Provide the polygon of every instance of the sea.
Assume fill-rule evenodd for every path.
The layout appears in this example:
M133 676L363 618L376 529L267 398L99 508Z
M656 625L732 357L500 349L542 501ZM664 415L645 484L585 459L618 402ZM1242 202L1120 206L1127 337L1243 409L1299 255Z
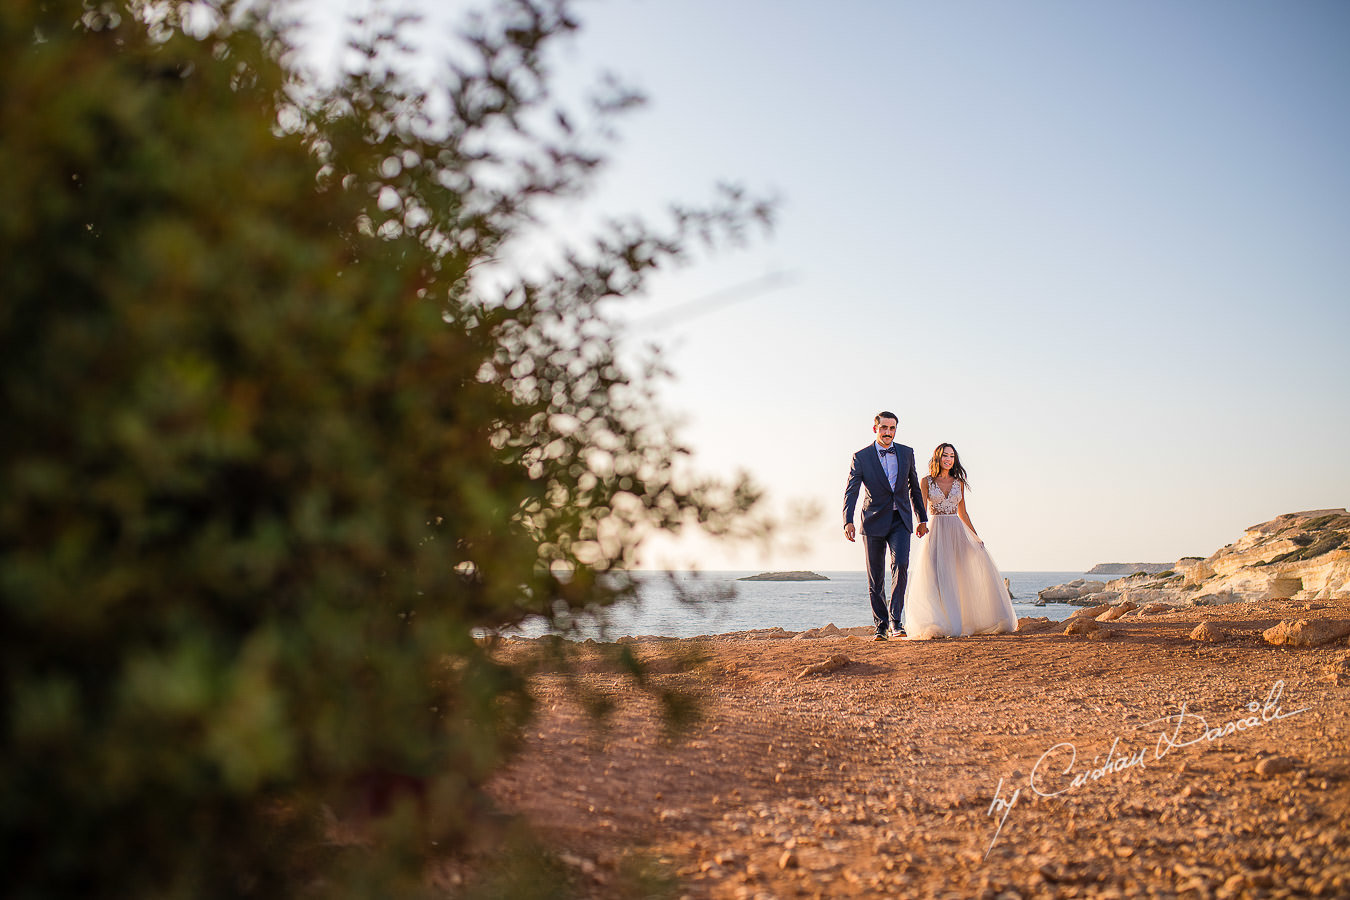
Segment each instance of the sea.
M659 636L681 638L776 627L798 632L831 624L843 628L872 624L864 571L820 572L828 581L740 581L756 571L714 571L710 572L636 572L637 600L608 609L604 619L581 625L576 636L611 640L626 636ZM1001 573L1009 582L1014 610L1019 618L1044 616L1058 622L1071 616L1079 607L1058 603L1035 606L1039 590L1088 576L1081 572L1009 571ZM549 630L542 619L530 620L508 633L535 638Z

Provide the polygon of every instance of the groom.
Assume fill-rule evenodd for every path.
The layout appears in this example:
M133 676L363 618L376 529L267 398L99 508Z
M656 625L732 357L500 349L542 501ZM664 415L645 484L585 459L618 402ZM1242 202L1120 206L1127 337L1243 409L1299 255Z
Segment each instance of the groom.
M877 440L854 453L844 496L844 534L849 541L856 541L854 514L860 486L863 490L862 526L869 596L876 633L874 640L887 640L887 622L894 637L901 634L901 621L908 567L913 514L916 510L920 521L915 532L921 539L928 531L925 502L920 490L912 447L893 443L899 419L891 411L882 411L875 416L873 429ZM889 607L884 598L883 566L888 548L890 552L891 589Z

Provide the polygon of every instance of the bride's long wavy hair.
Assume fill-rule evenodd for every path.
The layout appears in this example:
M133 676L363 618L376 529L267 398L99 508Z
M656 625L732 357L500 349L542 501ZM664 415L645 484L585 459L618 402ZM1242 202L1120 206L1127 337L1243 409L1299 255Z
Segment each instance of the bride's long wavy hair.
M954 463L951 470L951 476L962 483L963 487L968 487L968 480L966 471L960 461L959 453L951 443L941 443L935 449L929 463L928 470L931 477L938 477L941 473L941 464L940 460L943 452L946 448L950 448L954 455Z

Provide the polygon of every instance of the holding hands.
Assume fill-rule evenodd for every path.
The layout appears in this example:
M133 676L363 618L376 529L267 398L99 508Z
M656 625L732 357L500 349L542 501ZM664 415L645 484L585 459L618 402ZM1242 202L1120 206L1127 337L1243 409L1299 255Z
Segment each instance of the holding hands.
M846 538L851 542L856 542L856 532L855 525L851 522L844 524L844 533ZM922 522L917 525L915 533L920 538L927 534L929 529L927 524Z

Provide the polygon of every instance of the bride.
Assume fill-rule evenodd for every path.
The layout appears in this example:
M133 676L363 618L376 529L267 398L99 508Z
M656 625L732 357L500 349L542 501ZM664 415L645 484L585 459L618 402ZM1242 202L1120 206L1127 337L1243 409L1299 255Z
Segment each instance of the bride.
M920 543L911 563L903 610L903 628L909 639L929 639L937 637L1012 632L1019 623L998 569L972 525L963 501L968 478L954 446L945 442L936 448L929 465L929 475L921 480L920 487L930 510L930 533Z

